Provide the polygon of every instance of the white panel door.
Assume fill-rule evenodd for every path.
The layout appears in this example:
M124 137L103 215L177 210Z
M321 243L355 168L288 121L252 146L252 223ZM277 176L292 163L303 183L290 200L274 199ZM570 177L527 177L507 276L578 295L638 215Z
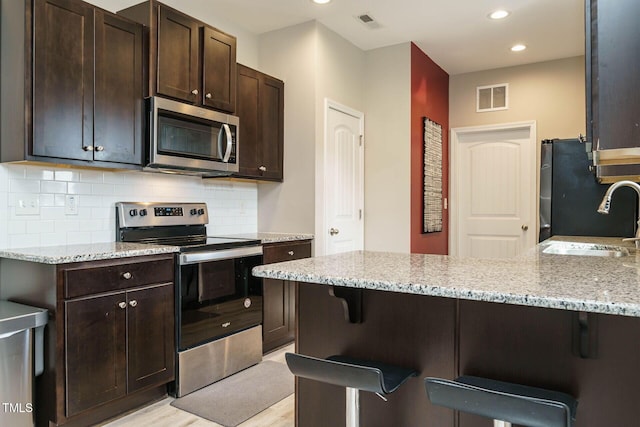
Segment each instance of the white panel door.
M456 143L457 203L458 220L457 224L458 236L457 249L460 256L491 258L506 258L515 256L535 244L536 228L535 208L536 186L535 164L536 164L535 138L529 125L514 128L496 129L457 133Z
M364 157L361 139L362 125L362 117L357 117L335 108L329 107L327 111L327 140L325 156L325 215L327 228L325 251L325 255L363 249L364 243L363 210L363 161Z

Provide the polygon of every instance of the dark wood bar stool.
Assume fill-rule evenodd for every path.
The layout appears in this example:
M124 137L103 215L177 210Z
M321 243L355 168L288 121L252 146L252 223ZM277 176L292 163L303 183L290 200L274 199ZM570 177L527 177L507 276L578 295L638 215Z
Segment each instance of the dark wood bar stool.
M529 427L572 427L575 421L577 400L570 395L560 392L511 383L470 376L463 376L453 380L449 380L429 377L425 378L425 386L429 399L433 404L506 422Z
M392 393L409 378L418 375L417 371L373 361L357 359L338 355L322 359L294 353L286 353L285 358L290 371L296 376L345 387L346 391L346 427L359 427L359 390L375 393L384 400L383 395Z

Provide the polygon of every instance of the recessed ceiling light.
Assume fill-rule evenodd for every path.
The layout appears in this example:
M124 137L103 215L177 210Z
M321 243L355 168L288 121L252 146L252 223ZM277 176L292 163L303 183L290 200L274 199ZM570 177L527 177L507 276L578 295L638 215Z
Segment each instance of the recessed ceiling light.
M526 45L522 44L516 44L510 48L511 51L516 52L524 51L527 47Z
M510 15L510 12L505 10L497 10L488 15L488 16L490 19L497 20L503 19Z
M330 2L332 0L312 0L313 3L320 4L326 4Z

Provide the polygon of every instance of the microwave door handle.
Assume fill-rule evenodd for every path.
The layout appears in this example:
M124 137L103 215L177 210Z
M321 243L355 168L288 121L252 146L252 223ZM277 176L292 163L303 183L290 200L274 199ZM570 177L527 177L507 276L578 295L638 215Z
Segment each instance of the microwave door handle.
M232 148L232 139L231 130L228 124L223 124L222 126L224 130L224 132L226 136L226 147L225 154L222 160L223 162L228 163L231 154Z
M226 152L224 156L222 153L223 153L223 140L222 142L224 125L222 125L222 126L219 133L218 134L217 141L218 155L222 161L224 161L224 157L226 154Z

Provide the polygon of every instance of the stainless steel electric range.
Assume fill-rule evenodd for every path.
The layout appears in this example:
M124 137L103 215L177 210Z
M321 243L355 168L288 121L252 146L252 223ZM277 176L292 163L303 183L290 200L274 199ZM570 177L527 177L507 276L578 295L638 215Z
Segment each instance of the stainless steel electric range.
M255 266L262 264L262 246L259 240L219 238L207 236L208 211L205 203L156 203L120 202L116 205L116 240L126 242L168 244L181 247L175 257L175 267L176 362L176 381L171 394L180 397L257 363L262 360L262 281L251 275L251 269Z

